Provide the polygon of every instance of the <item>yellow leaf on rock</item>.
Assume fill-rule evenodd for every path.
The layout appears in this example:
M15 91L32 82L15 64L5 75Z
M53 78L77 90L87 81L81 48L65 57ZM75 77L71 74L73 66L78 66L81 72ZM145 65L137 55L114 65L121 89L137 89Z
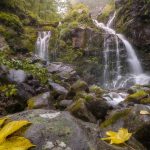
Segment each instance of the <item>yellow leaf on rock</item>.
M121 130L120 128L118 132L116 132L110 131L106 132L106 135L110 136L106 138L102 138L101 140L109 140L110 142L110 144L121 144L129 140L132 135L132 133L130 133L129 134L128 129L121 128Z
M0 128L8 118L6 117L2 118L0 120Z
M6 140L7 136L8 136L12 134L24 126L29 124L31 123L25 120L21 120L19 121L14 121L10 122L3 127L0 131L0 144L4 142Z
M13 137L8 139L4 142L5 143L0 144L0 150L28 150L30 148L36 146L34 145L27 139L23 137Z
M141 110L140 113L142 115L150 115L150 112L143 110Z

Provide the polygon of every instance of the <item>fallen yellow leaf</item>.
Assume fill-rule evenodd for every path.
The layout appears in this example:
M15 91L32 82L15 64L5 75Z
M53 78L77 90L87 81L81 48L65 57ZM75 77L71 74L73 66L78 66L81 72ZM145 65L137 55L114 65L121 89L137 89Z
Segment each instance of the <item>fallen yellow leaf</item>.
M0 131L0 144L4 142L6 140L7 136L8 136L12 134L24 126L29 124L31 123L25 120L21 120L19 121L14 121L10 122L3 127Z
M140 113L142 115L150 115L150 112L143 110L141 110Z
M0 150L28 150L30 148L36 146L34 145L27 139L23 137L13 137L8 139L4 142L5 143L0 144Z
M6 117L2 118L0 120L0 128L8 118Z
M106 135L110 137L105 138L100 139L102 140L109 140L110 142L110 144L121 144L129 140L132 135L132 133L130 133L129 134L128 129L121 128L121 130L120 128L118 132L117 132L110 131L106 132Z

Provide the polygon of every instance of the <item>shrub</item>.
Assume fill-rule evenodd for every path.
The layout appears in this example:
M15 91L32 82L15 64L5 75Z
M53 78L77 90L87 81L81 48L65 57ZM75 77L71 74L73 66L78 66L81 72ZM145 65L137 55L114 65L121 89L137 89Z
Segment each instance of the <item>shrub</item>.
M9 27L11 27L16 30L19 31L23 30L22 29L22 24L18 16L15 15L10 13L0 12L0 23L1 23Z

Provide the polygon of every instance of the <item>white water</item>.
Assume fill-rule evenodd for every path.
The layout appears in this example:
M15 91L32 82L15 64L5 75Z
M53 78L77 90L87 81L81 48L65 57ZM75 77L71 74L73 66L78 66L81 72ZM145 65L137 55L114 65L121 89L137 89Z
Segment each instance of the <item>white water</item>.
M128 94L124 93L121 93L111 92L107 94L104 94L103 98L106 99L107 102L111 105L115 107L117 105L121 102L124 101Z
M38 37L36 43L36 55L40 58L44 60L48 60L49 58L49 53L48 49L49 45L49 41L51 36L51 31L43 31L38 33Z
M132 46L123 35L119 34L116 35L121 39L125 46L127 51L128 57L128 61L131 68L130 68L132 73L136 75L142 74L143 72L143 70L141 64L136 55L135 51Z
M103 77L104 83L103 83L105 88L123 88L127 87L128 84L138 84L142 85L147 84L150 82L150 77L143 73L143 70L140 62L136 54L134 49L127 39L122 35L121 34L117 34L115 30L111 28L112 25L116 15L116 12L115 12L106 25L104 23L100 23L96 20L93 20L96 26L99 28L103 29L106 33L106 35L104 39L104 52L103 50L104 58L104 66ZM124 45L126 50L127 56L128 67L130 71L131 72L125 72L127 73L123 74L122 73L121 67L122 68L121 64L120 51L121 51L119 48L119 39ZM116 53L115 56L115 60L111 60L111 51L112 51L109 40L111 40L112 36L114 37L115 41L116 48L115 49ZM115 61L116 66L113 66L113 69L109 67L112 66L113 61ZM111 71L114 72L115 72L115 76L112 76Z

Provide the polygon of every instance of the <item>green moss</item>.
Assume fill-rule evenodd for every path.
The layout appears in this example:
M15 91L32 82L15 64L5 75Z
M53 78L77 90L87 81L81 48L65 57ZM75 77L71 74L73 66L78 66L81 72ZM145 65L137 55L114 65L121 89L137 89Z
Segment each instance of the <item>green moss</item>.
M143 99L139 102L142 104L150 104L150 98L146 98L144 99Z
M71 88L73 88L71 89L77 92L78 91L83 91L87 89L88 87L87 83L85 81L79 80L77 81L73 84Z
M81 98L79 100L75 101L76 102L72 104L68 109L71 113L79 112L77 111L84 107L85 100Z
M110 117L100 125L100 128L105 128L113 124L120 119L125 117L129 114L131 110L129 109L124 110L119 112L117 112Z
M140 103L140 100L144 98L144 97L148 95L148 93L142 90L141 90L137 92L128 96L126 100L127 101L134 101L135 103L135 101Z
M101 87L97 86L98 85L94 85L89 88L90 90L90 92L92 92L96 94L98 97L98 95L102 95L104 92L103 88L102 90Z
M78 93L77 91L75 98L74 96L74 100L77 100L81 98L85 100L87 102L93 101L94 99L93 95L87 93L83 91L79 91Z
M28 103L28 109L33 109L34 107L34 100L33 99L29 99L27 103Z

